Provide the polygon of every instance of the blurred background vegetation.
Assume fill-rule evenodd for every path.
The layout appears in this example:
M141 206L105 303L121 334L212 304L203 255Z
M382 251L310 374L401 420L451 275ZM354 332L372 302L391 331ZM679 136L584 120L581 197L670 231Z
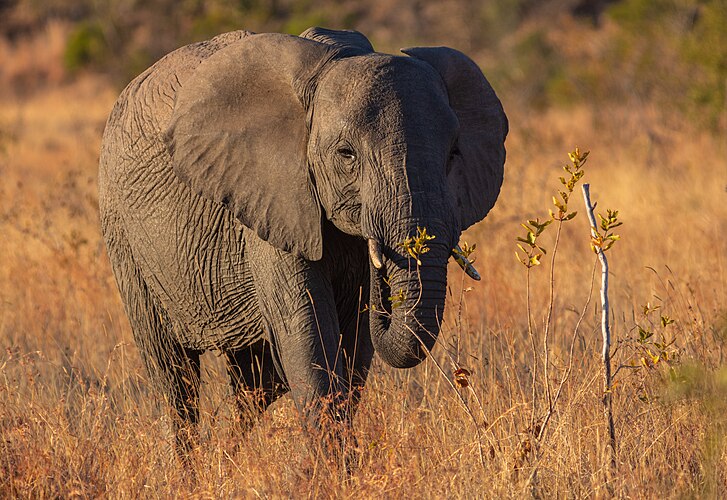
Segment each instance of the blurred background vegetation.
M120 87L167 52L182 45L234 29L299 33L312 25L357 29L368 35L378 50L394 52L401 46L419 44L447 44L471 54L483 67L497 90L511 103L541 110L553 107L623 105L631 107L647 102L659 107L665 119L678 124L683 119L714 131L727 130L727 0L444 0L433 2L422 0L372 0L368 2L341 0L0 0L0 36L9 44L18 44L53 25L63 25L64 42L61 71L65 79L86 71L106 74ZM39 75L20 71L3 79L26 91L42 82Z
M363 454L361 471L342 491L338 476L312 465L302 426L296 428L291 399L285 398L248 437L229 433L233 399L227 391L221 358L209 353L203 361L203 429L210 445L201 452L194 497L308 496L374 498L388 497L499 498L529 496L528 472L517 477L533 433L531 410L541 404L525 395L541 362L531 360L527 297L533 297L532 325L544 325L550 283L545 260L530 282L513 254L521 220L546 214L565 156L576 144L591 151L587 176L600 207L620 209L622 239L610 253L615 367L619 366L613 398L619 444L619 471L609 492L604 491L598 313L592 302L575 344L569 343L590 285L592 261L585 218L564 229L555 275L557 282L552 328L553 370L563 369L570 344L576 346L574 371L541 449L538 496L546 497L727 498L727 239L727 104L727 0L141 0L0 0L0 409L0 498L177 497L189 489L187 470L174 461L165 413L155 405L122 307L99 230L97 180L99 148L104 125L121 88L153 62L178 46L234 29L299 33L311 25L360 30L384 53L413 45L447 45L464 51L480 65L500 97L510 120L505 181L497 204L484 222L467 231L466 241L475 242L482 282L470 288L456 264L450 266L451 295L435 357L448 370L453 350L471 372L469 389L482 409L482 440L461 405L461 392L450 391L430 361L404 372L375 363L355 429ZM484 470L475 451L486 439L493 444ZM675 320L667 329L661 313Z

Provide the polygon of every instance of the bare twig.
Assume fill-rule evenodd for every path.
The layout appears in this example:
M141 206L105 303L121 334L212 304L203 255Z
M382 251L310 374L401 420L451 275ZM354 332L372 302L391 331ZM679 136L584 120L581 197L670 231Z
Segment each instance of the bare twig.
M549 285L549 296L548 309L544 331L543 343L544 357L544 379L547 403L547 413L552 414L554 403L552 399L548 368L549 370L549 350L548 346L551 326L555 295L555 261L563 223L563 219L558 221L556 236L551 256L551 261Z
M602 311L601 320L603 344L602 349L602 359L604 367L604 384L603 401L604 413L607 421L609 440L610 466L613 471L616 467L616 443L612 409L612 383L610 353L611 338L609 320L608 279L608 262L602 247L598 245L593 245L601 265L601 303ZM591 234L594 239L598 237L598 227L593 210L596 207L591 204L590 197L589 184L585 183L582 187L584 200L591 227Z
M471 410L465 399L456 387L454 383L446 373L438 361L431 355L431 351L429 350L416 332L408 326L404 326L417 338L422 348L445 380L457 396L458 399L462 407L473 422L477 439L479 459L482 467L486 467L482 447L482 437L477 419Z
M537 387L538 361L537 349L535 336L532 325L532 317L530 291L530 285L531 269L527 267L526 282L526 301L528 328L528 334L531 344L533 359L531 387L532 392L531 397L532 404L530 424L529 428L533 429L535 426L536 415L538 410Z
M558 401L561 395L563 387L570 377L573 366L575 339L576 340L581 324L585 316L591 301L596 266L594 264L592 275L590 280L591 284L587 300L583 307L573 331L573 335L570 342L569 353L568 366L560 381L558 388L553 399L551 407L545 417L538 436L539 442L544 438L548 424Z

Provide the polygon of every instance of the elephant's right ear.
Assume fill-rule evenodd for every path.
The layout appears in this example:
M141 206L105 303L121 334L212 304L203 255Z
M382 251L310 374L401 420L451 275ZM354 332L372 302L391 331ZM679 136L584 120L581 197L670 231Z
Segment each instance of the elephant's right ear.
M450 105L457 116L460 127L458 142L459 153L450 160L448 182L458 210L462 230L483 219L494 205L498 197L503 180L506 151L504 145L509 126L501 102L475 62L459 51L446 47L415 47L402 50L405 54L427 62L438 71L447 89Z
M255 230L260 237L279 248L316 261L322 257L321 210L309 172L306 155L308 135L306 111L302 105L318 71L336 53L330 46L292 36L273 34L262 34L251 36L223 48L202 62L178 94L170 124L165 136L175 174L197 194L226 206L246 226Z

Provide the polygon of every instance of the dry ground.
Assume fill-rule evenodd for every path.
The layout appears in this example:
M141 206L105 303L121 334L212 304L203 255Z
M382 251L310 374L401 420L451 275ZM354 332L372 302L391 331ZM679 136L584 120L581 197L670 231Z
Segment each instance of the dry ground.
M464 237L476 244L481 283L463 281L457 267L450 268L451 299L442 337L431 360L410 371L395 371L377 362L356 421L359 465L345 482L299 424L289 398L276 405L247 437L231 434L230 400L219 361L212 353L205 356L202 443L192 465L196 479L174 459L167 414L154 403L117 293L98 228L96 178L100 136L117 92L101 80L88 76L19 98L4 97L0 102L0 372L0 497L163 497L176 496L223 497L496 497L535 494L546 497L645 497L722 496L727 495L727 370L723 356L727 333L727 145L683 125L665 127L655 109L575 109L538 115L506 107L511 120L506 178L499 203L488 218ZM601 400L597 292L576 335L572 372L542 441L532 437L531 414L543 417L545 401L542 371L542 327L547 307L549 258L531 272L531 299L538 354L535 361L527 332L526 271L513 257L521 220L546 215L567 155L575 144L592 150L585 174L600 209L619 208L622 238L610 252L615 366L621 366L613 393L617 440L617 471L608 476ZM588 247L588 227L579 195L570 205L581 212L564 230L557 257L549 375L553 389L564 372L576 320L588 297L594 258ZM670 360L642 364L662 335L675 342L666 349ZM455 389L448 381L457 365L470 369L470 389ZM656 335L639 345L637 324ZM662 308L644 319L642 308L647 303ZM555 230L551 226L542 241L550 250ZM534 398L530 379L534 366L539 374ZM659 316L674 318L675 323L662 328Z

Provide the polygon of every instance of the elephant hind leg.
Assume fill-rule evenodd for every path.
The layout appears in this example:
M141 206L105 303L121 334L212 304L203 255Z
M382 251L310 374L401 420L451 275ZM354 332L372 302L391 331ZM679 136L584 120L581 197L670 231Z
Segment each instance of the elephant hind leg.
M167 396L172 406L176 411L176 416L173 418L177 452L184 458L192 448L197 438L197 425L199 418L200 357L200 351L186 349L176 344L170 345L161 356L156 356L154 363L159 374L156 378L162 385L162 390Z
M172 416L177 452L182 458L186 457L196 441L196 428L199 418L200 357L201 351L184 348L178 340L163 308L146 292L148 300L146 304L134 308L134 312L129 314L135 341L142 355L154 389L161 394L174 409L176 414Z
M200 351L188 349L181 345L166 311L146 283L141 273L130 256L130 249L123 245L124 239L118 239L108 246L113 269L135 341L145 363L152 385L156 391L164 396L177 413L173 418L177 452L184 458L192 447L199 415L198 405L200 378Z
M226 353L227 367L233 392L235 396L241 428L243 432L249 431L259 416L276 400L289 391L286 383L279 375L276 369L270 343L266 340L262 339L248 346L238 350Z

